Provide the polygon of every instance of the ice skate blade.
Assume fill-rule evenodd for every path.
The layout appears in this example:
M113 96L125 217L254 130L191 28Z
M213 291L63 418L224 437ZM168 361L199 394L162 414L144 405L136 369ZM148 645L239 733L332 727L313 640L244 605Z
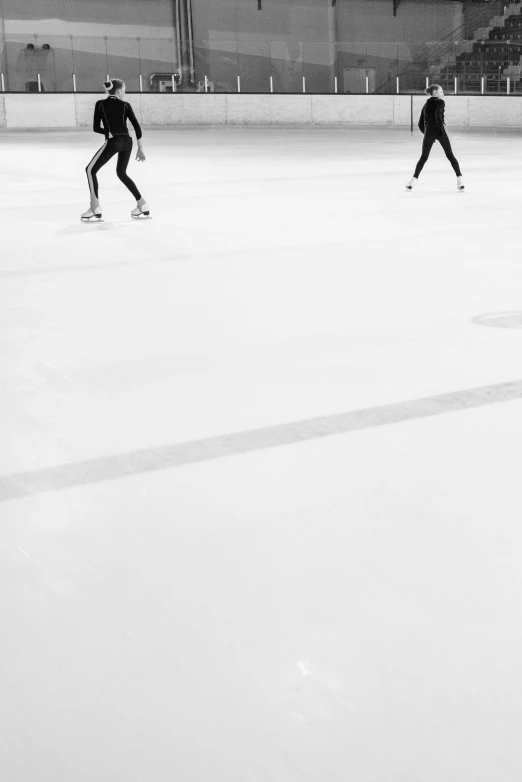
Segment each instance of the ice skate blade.
M92 217L90 218L81 218L81 222L87 224L92 223L94 224L106 222L100 217L100 218L96 217Z
M144 213L137 215L131 214L131 217L136 220L145 220L152 219L152 216L148 213Z

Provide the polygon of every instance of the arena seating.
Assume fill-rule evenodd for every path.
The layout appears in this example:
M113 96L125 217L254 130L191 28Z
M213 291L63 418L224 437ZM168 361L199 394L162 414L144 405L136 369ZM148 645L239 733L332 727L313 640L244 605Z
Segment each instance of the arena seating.
M522 83L520 77L520 66L522 55L522 4L519 4L517 11L513 14L513 6L509 7L501 24L489 29L487 39L474 41L471 51L458 54L454 63L447 63L442 70L440 78L450 90L454 84L454 77L458 78L459 92L478 91L481 87L481 76L485 81L485 92L507 92L507 80L510 76L510 91L522 92Z
M427 79L431 83L440 83L447 94L453 93L457 83L457 92L462 93L491 93L506 94L509 80L509 92L522 93L522 1L518 0L501 9L505 12L489 18L480 12L480 6L475 6L476 10L469 12L466 22L440 42L428 45L423 53L409 62L405 62L398 72L401 92L417 93L423 91ZM396 78L392 77L375 89L376 93L392 93L396 91ZM492 14L500 7L493 2L490 7Z

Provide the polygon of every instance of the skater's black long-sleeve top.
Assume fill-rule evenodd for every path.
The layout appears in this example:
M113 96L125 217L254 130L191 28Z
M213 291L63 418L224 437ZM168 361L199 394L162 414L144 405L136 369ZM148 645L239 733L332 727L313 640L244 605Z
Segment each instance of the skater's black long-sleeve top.
M430 97L427 101L422 110L419 121L418 126L423 134L428 127L440 134L444 132L445 122L444 114L445 102L441 98Z
M126 124L128 119L132 123L138 140L142 137L142 131L139 123L130 104L121 100L115 96L109 96L108 98L97 101L94 112L93 127L94 132L102 134L108 139L110 133L112 136L121 135L130 135Z

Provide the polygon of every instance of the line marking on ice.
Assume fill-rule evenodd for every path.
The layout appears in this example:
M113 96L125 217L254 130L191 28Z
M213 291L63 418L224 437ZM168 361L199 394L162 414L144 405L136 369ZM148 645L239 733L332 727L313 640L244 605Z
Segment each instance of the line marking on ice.
M402 423L453 412L457 412L498 403L522 399L522 379L508 382L352 411L212 437L199 440L178 443L8 475L0 476L0 503L37 494L135 476L276 447L286 446L375 427Z

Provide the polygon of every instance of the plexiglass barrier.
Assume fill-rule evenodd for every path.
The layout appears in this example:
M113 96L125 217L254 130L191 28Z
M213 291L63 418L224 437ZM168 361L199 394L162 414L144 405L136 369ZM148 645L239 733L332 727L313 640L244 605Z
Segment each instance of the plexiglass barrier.
M522 24L520 30L506 27L497 32L490 32L487 40L448 40L418 44L390 42L300 42L283 40L254 42L217 40L184 42L176 38L102 38L75 36L10 36L0 39L0 90L7 92L101 92L107 76L124 79L128 92L259 93L370 94L422 93L428 83L440 83L447 94L521 94Z

